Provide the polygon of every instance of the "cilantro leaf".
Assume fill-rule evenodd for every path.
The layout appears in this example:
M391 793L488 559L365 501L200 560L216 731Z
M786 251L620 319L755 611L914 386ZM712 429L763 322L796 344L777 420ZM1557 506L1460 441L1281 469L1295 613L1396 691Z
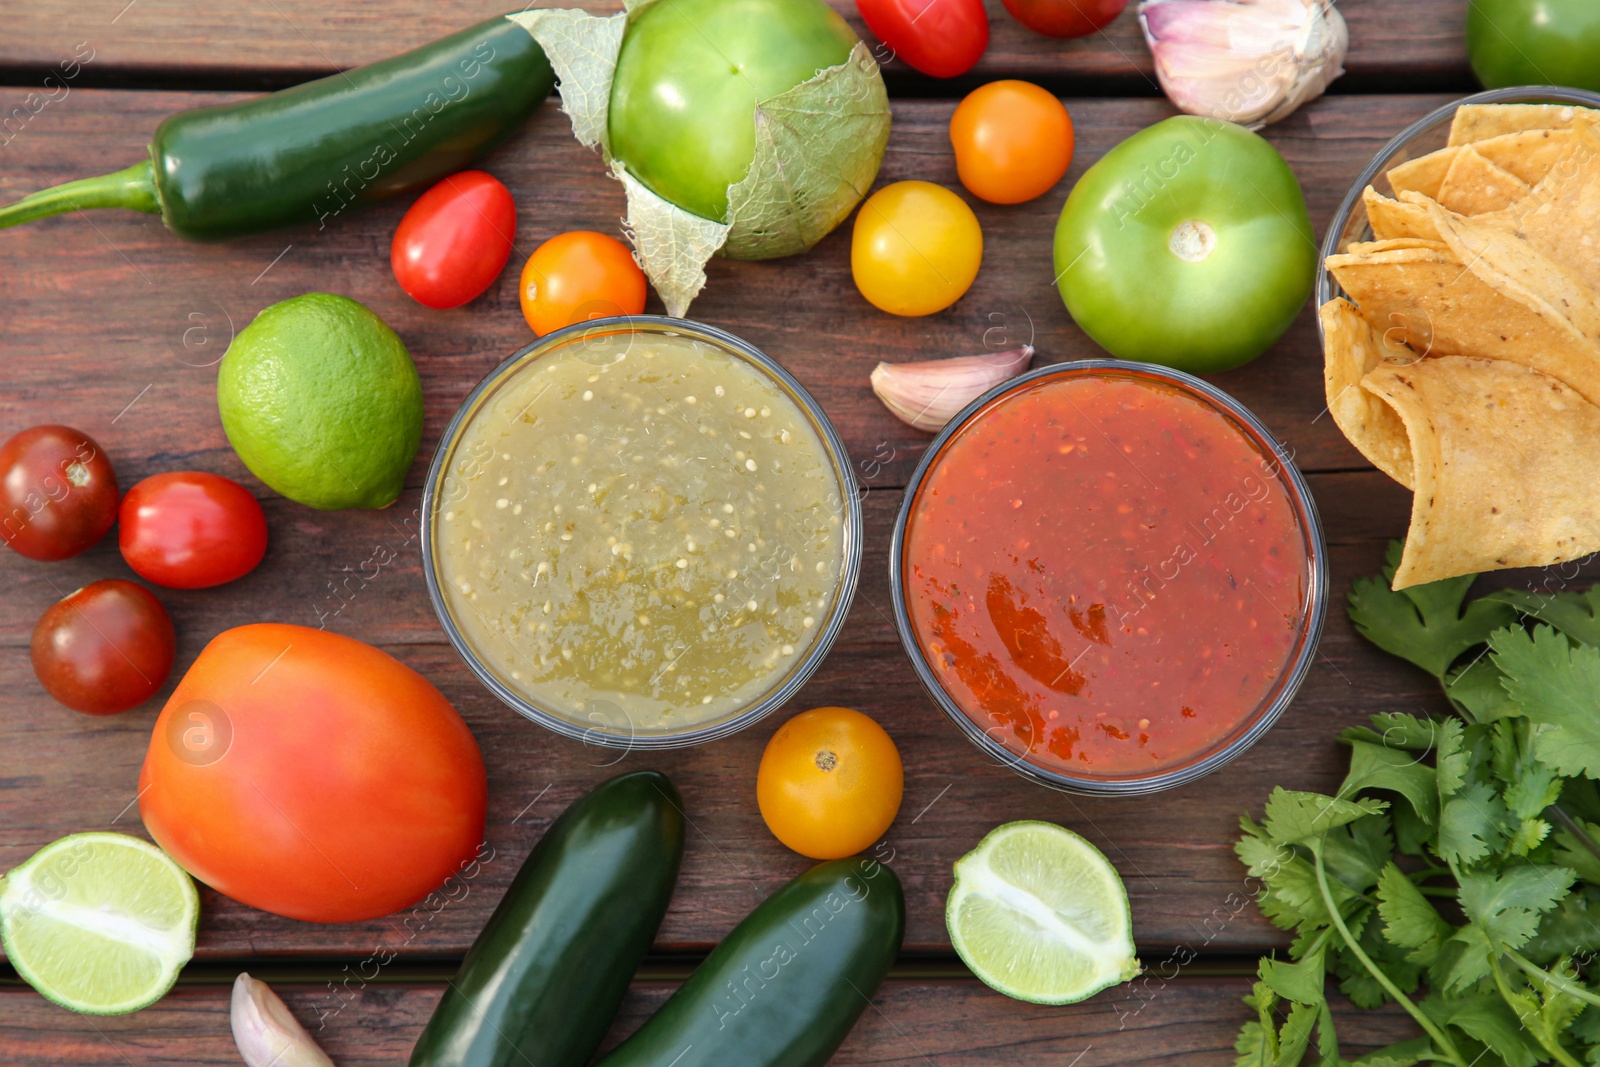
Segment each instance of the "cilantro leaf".
M1600 648L1572 646L1567 638L1551 627L1540 625L1531 634L1515 628L1495 634L1490 646L1495 664L1504 674L1507 693L1529 719L1542 726L1533 740L1534 755L1563 775L1600 778Z
M1415 813L1410 805L1396 805L1390 814L1398 851L1406 855L1423 856L1435 836L1435 828L1424 822Z
M1429 998L1423 1005L1423 1010L1439 1024L1454 1026L1485 1045L1509 1067L1534 1067L1547 1059L1546 1054L1519 1020L1515 1012L1497 993L1487 993L1460 999Z
M1261 959L1258 968L1259 977L1279 998L1300 1004L1315 1005L1324 1001L1325 951L1320 947L1298 963L1268 958Z
M1590 645L1600 646L1600 585L1581 592L1559 592L1550 594L1521 590L1499 590L1487 595L1485 599L1502 602L1512 606L1522 614L1553 626L1575 640Z
M1504 804L1490 787L1480 782L1472 782L1463 786L1458 793L1446 801L1442 809L1436 849L1441 858L1451 863L1463 865L1479 861L1498 849L1504 840L1503 822L1506 814Z
M1371 727L1353 727L1341 732L1340 741L1365 741L1391 748L1427 751L1435 745L1438 723L1434 720L1400 712L1374 714L1371 718Z
M1575 870L1584 881L1600 883L1600 857L1596 857L1574 834L1563 828L1555 830L1555 840L1557 847L1552 857L1557 863ZM1593 840L1600 840L1600 825L1584 821L1580 823Z
M1475 600L1463 610L1462 604L1476 576L1469 575L1416 586L1395 593L1390 587L1402 550L1399 542L1391 542L1383 578L1357 579L1349 595L1349 615L1359 633L1377 646L1426 670L1442 680L1450 666L1467 650L1486 641L1491 632L1516 622L1518 610L1506 603L1484 599Z
M1438 1058L1434 1052L1430 1038L1423 1036L1387 1046L1369 1053L1355 1060L1352 1067L1410 1067L1424 1060L1433 1060Z
M1272 840L1288 844L1307 843L1330 830L1368 815L1382 813L1388 808L1387 802L1369 799L1351 801L1309 792L1291 791L1277 786L1269 797L1265 807L1264 828Z
M1526 761L1518 767L1515 775L1504 790L1504 798L1508 808L1515 817L1526 820L1534 819L1559 799L1565 782L1548 767L1536 761Z
M1508 695L1503 686L1503 674L1488 656L1482 656L1451 672L1444 682L1447 697L1476 722L1493 722L1507 717L1520 715L1521 711Z
M1552 982L1534 983L1539 990L1541 998L1540 1015L1549 1035L1554 1039L1571 1027L1585 1008L1584 1001L1562 990ZM1569 957L1564 956L1549 970L1561 978L1582 986L1581 978Z
M1384 923L1383 935L1391 944L1411 950L1406 959L1425 965L1434 961L1444 940L1452 934L1454 929L1438 912L1412 881L1391 862L1384 869L1377 884L1378 912Z
M1319 1018L1318 1006L1294 1002L1280 1031L1278 1041L1279 1051L1274 1064L1278 1067L1293 1067L1300 1064L1310 1043L1313 1030Z
M1446 993L1462 994L1490 976L1491 947L1482 928L1472 923L1459 929L1444 942L1435 961L1428 966L1430 980L1435 988Z
M1572 869L1542 864L1522 864L1503 869L1498 873L1469 872L1461 874L1459 900L1464 912L1475 922L1481 925L1492 941L1511 949L1521 948L1534 936L1539 924L1539 916L1555 907L1568 893L1576 875Z
M1246 1005L1256 1010L1257 1018L1245 1023L1236 1038L1235 1049L1238 1054L1234 1067L1273 1067L1279 1052L1274 1012L1278 998L1265 983L1259 980L1253 984L1252 993L1243 998Z
M1339 790L1340 797L1349 797L1362 790L1376 788L1394 791L1404 796L1420 819L1430 824L1436 822L1438 806L1435 770L1421 763L1419 757L1407 751L1361 741L1351 741L1351 768Z
M1466 751L1462 724L1457 720L1446 720L1440 724L1436 760L1436 778L1438 791L1441 798L1451 796L1464 784L1469 764L1469 755Z
M1508 839L1505 850L1508 855L1520 857L1528 856L1547 838L1551 829L1550 824L1541 818L1523 819Z
M1356 892L1363 892L1376 884L1381 870L1394 851L1394 842L1389 832L1389 820L1384 814L1364 817L1330 832L1323 839L1324 862L1330 875Z

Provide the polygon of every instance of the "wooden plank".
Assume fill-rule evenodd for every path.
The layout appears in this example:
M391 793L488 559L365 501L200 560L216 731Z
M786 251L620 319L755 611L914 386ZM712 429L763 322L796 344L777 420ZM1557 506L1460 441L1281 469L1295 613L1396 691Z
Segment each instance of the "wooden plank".
M529 336L516 307L514 269L472 307L442 314L416 307L395 288L386 263L389 234L404 205L394 204L330 224L218 246L186 245L149 218L112 212L59 219L3 233L0 430L64 420L100 438L127 484L156 471L201 467L242 478L264 496L274 537L266 563L241 583L215 591L163 594L181 630L180 666L221 628L266 618L330 627L384 646L437 682L475 729L491 773L490 842L497 856L470 885L387 921L323 928L267 916L206 893L199 952L209 959L316 954L361 959L379 951L448 956L463 953L539 832L566 803L611 772L647 764L555 739L493 701L442 642L422 591L413 525L423 462L449 415L475 381ZM717 263L696 314L765 346L816 393L846 436L866 484L869 552L862 590L843 641L791 710L830 702L854 705L880 718L900 742L909 769L904 814L888 839L910 900L909 949L947 951L941 911L951 863L999 821L1049 817L1088 833L1126 872L1139 941L1149 955L1177 947L1250 952L1284 942L1248 905L1250 887L1230 852L1238 812L1258 806L1272 784L1329 790L1340 776L1335 731L1373 711L1438 706L1423 678L1356 639L1336 605L1319 661L1296 707L1260 746L1220 774L1172 794L1123 802L1090 801L1047 792L982 759L919 693L889 623L885 550L902 483L927 439L892 420L868 393L865 375L877 359L945 355L1017 343L1028 323L1045 359L1081 358L1097 351L1070 323L1050 287L1049 242L1066 185L1031 206L978 208L989 237L989 263L971 294L950 311L921 320L894 319L868 308L850 283L845 232L798 260L759 264ZM312 288L345 292L371 305L405 336L422 370L428 409L424 454L399 505L382 513L309 511L270 495L244 473L214 418L213 363L229 336L262 306ZM127 572L110 543L78 559L48 566L0 555L0 869L68 831L139 827L130 806L153 709L101 721L54 708L32 680L24 647L32 622L51 600L89 579ZM707 947L776 886L805 866L767 835L750 797L753 768L781 715L719 745L650 759L679 781L695 823L678 897L660 935L663 948ZM1384 539L1404 531L1406 494L1364 465L1321 413L1320 362L1308 314L1276 349L1251 367L1216 379L1256 410L1308 468L1328 526L1336 595L1381 564ZM85 90L39 115L8 148L0 192L12 195L131 159L161 114L218 96ZM522 255L548 235L581 226L615 231L622 198L552 110L488 163L520 198ZM1303 177L1315 217L1325 220L1361 165L1397 129L1439 101L1415 96L1325 99L1269 133ZM901 101L884 179L923 177L955 184L944 128L949 103ZM1082 143L1075 174L1121 138L1170 111L1156 100L1074 102ZM395 564L372 570L378 544L398 552Z
M1128 881L1138 941L1148 955L1182 945L1198 950L1255 951L1286 943L1248 901L1254 887L1231 853L1238 815L1259 807L1274 784L1327 791L1336 788L1344 762L1335 733L1382 710L1441 709L1425 678L1354 636L1339 603L1352 578L1379 569L1384 535L1404 528L1406 495L1378 474L1313 476L1331 530L1334 603L1319 659L1294 707L1262 742L1233 765L1189 787L1151 797L1119 801L1066 796L1034 786L975 751L918 688L888 617L887 542L900 491L875 491L866 498L868 553L860 592L841 643L792 706L731 739L683 752L625 755L555 738L501 705L484 691L438 634L422 588L418 552L389 531L387 515L355 512L312 515L274 497L265 500L276 539L263 566L229 591L162 592L180 630L180 670L213 634L229 626L266 619L316 625L315 597L372 543L383 542L400 558L352 596L327 626L379 644L435 682L470 723L483 750L490 776L489 842L496 854L476 878L389 919L322 928L270 916L204 890L199 953L206 959L314 954L364 958L374 955L459 955L469 945L532 844L566 803L611 773L651 766L667 771L681 788L692 824L682 878L659 939L665 949L706 948L776 887L807 865L768 835L753 804L753 776L765 743L788 713L827 703L856 707L878 718L896 738L908 769L905 802L884 850L908 889L908 949L948 951L942 909L952 863L997 823L1018 818L1047 818L1084 832L1112 857ZM45 843L71 831L108 828L143 834L133 804L137 774L158 704L108 720L82 716L52 705L32 677L23 645L28 624L62 590L98 576L130 575L110 545L47 569L2 558L7 585L0 669L0 825L0 870L13 865Z
M515 193L521 210L515 261L491 290L466 308L440 314L415 304L394 284L386 252L404 201L342 216L322 230L309 226L220 245L193 245L171 235L152 217L110 210L54 219L0 233L7 267L0 272L6 331L0 426L62 419L100 437L119 462L157 456L161 462L236 467L212 410L213 369L231 334L269 303L315 289L344 293L372 307L402 335L422 367L428 404L425 446L413 482L449 416L477 379L532 337L517 309L517 267L541 240L565 230L585 228L617 233L624 200L619 184L603 179L598 159L571 138L566 119L553 106L486 163ZM871 396L867 377L876 362L947 356L1035 343L1041 363L1104 355L1069 319L1053 284L1052 234L1071 182L1108 149L1173 110L1162 100L1073 101L1080 142L1072 172L1054 191L1031 203L1012 207L974 205L986 234L987 263L970 292L949 310L917 320L892 317L873 309L856 291L850 274L848 225L802 257L756 263L716 260L692 314L752 340L792 370L835 419L867 485L902 485L929 438L892 418ZM0 200L138 159L148 131L168 112L228 96L85 90L38 114L0 154ZM1361 168L1393 134L1443 101L1440 97L1325 98L1267 132L1301 176L1313 219L1324 228ZM1366 467L1323 411L1314 317L1308 308L1277 347L1249 367L1214 378L1259 414L1309 471ZM880 182L919 177L959 188L947 135L950 102L900 101ZM0 114L23 98L19 90L0 91Z
M1155 976L1070 1007L1046 1008L1009 1000L970 980L889 979L879 991L832 1062L832 1066L958 1064L968 1067L1011 1067L1022 1062L1097 1067L1130 1063L1231 1067L1235 1033L1252 1015L1239 1000L1249 989L1248 979L1184 976L1163 980ZM84 1067L125 1067L130 1063L234 1065L239 1061L228 1023L228 989L224 986L181 986L156 1005L132 1016L99 1018L72 1015L26 990L0 990L0 1061L15 1067L41 1067L67 1062ZM440 995L439 985L352 985L339 995L325 988L288 985L277 987L289 1006L341 1067L389 1067L404 1062ZM1414 1026L1394 1008L1368 1013L1346 1007L1337 1014L1342 1054L1347 1058L1413 1034ZM610 1047L637 1028L676 988L675 982L639 981L633 985L604 1047Z
M387 0L335 10L317 0L273 0L244 17L232 6L131 0L36 0L13 12L0 51L0 69L11 69L18 82L35 82L73 58L93 55L81 77L83 85L151 81L160 84L282 85L365 63L411 48L506 10L511 5L481 0L442 5L422 0ZM991 44L977 68L959 83L966 86L995 77L1032 77L1091 95L1106 92L1106 80L1115 80L1118 92L1155 91L1152 62L1135 17L1136 0L1104 32L1066 42L1034 34L1010 17L1000 0L985 0L991 27ZM1467 0L1420 0L1400 6L1387 0L1346 0L1338 5L1349 25L1351 45L1347 65L1352 83L1405 80L1431 88L1468 80L1463 34ZM885 47L878 52L895 84L943 95L938 81L919 77ZM828 0L872 46L877 44L850 0ZM607 0L538 6L580 6L600 15L621 9Z

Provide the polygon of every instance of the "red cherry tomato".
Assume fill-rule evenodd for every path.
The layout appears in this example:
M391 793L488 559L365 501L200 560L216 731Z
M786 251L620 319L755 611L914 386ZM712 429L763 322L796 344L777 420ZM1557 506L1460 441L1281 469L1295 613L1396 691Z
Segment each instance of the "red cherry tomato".
M129 490L120 507L119 546L130 567L143 578L161 586L180 589L204 588L232 581L250 572L263 558L267 544L267 525L261 505L244 487L227 478L211 473L190 471L160 474L144 479Z
M460 307L485 291L502 272L512 249L516 220L515 204L507 188L495 178L481 171L464 171L443 179L420 197L405 214L395 232L391 252L391 265L400 287L420 303L433 309Z
M1023 25L1039 34L1060 38L1076 38L1098 31L1116 19L1126 6L1129 0L1003 0L1008 11Z
M134 582L118 579L96 581L72 593L46 610L32 631L31 652L35 674L52 698L72 709L90 714L107 715L127 711L147 701L162 688L174 663L176 647L174 627L165 609L153 594Z
M54 561L76 555L93 546L109 531L117 516L118 487L110 461L98 444L81 432L61 425L42 425L23 430L0 446L0 536L13 550L33 560Z
M955 77L969 71L983 55L989 40L989 26L983 0L857 0L858 10L872 32L898 56L922 73L941 78Z

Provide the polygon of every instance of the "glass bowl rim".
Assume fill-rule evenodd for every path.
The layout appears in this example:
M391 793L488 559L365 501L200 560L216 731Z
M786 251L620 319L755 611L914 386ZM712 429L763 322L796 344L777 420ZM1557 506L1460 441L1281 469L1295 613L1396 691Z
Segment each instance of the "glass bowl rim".
M1466 96L1443 105L1414 121L1387 142L1361 172L1335 213L1321 245L1317 269L1315 300L1318 309L1341 294L1326 264L1327 258L1339 253L1339 245L1366 188L1389 169L1390 161L1415 140L1452 117L1463 105L1526 103L1559 103L1600 109L1600 93L1574 88L1555 86L1518 86L1489 90ZM1324 327L1320 315L1316 315L1319 345L1325 343Z
M1254 414L1226 392L1186 372L1150 363L1096 357L1036 368L989 389L954 416L929 444L907 484L895 522L888 562L893 610L897 634L927 695L980 750L1025 778L1058 791L1087 796L1140 796L1175 788L1197 780L1232 761L1259 741L1293 703L1314 661L1326 618L1329 584L1326 542L1314 497L1288 451ZM1243 425L1259 446L1269 446L1307 546L1308 588L1296 653L1270 701L1256 708L1248 726L1203 758L1143 777L1101 778L1066 774L1037 766L991 737L960 706L938 681L914 633L904 589L902 559L911 509L924 479L949 442L997 399L1053 376L1105 375L1108 371L1121 375L1154 377L1200 400L1220 414Z
M594 319L555 330L523 346L491 369L462 400L439 439L425 477L419 527L424 576L431 606L448 640L481 684L519 714L565 737L612 750L660 750L684 748L731 736L765 717L791 699L824 662L846 623L858 584L864 553L863 510L853 465L843 440L820 404L789 371L759 348L732 333L698 321L659 315L627 315ZM535 703L506 686L478 656L454 622L441 590L434 560L433 522L447 462L484 394L506 382L512 374L585 334L678 333L730 350L770 376L798 404L821 439L824 449L841 476L843 559L835 604L806 654L781 682L740 712L716 722L675 732L625 735L581 725Z

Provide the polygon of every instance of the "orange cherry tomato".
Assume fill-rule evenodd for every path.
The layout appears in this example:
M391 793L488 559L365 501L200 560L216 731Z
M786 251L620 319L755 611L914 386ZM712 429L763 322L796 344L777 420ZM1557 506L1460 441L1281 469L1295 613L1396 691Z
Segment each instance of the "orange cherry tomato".
M625 245L606 235L591 231L573 231L548 239L533 252L523 269L520 282L520 301L524 316L535 333L541 336L575 323L616 315L637 315L643 311L647 289L646 279Z
M822 860L852 856L881 839L898 813L903 791L903 766L895 743L874 719L844 707L823 707L801 713L784 724L767 744L758 772L757 791L759 809L770 831L786 846L807 857Z
M1053 94L1031 83L1004 79L981 86L964 99L951 117L950 134L960 179L971 193L991 203L1012 204L1032 200L1050 190L1066 173L1074 152L1074 128L1067 110Z

